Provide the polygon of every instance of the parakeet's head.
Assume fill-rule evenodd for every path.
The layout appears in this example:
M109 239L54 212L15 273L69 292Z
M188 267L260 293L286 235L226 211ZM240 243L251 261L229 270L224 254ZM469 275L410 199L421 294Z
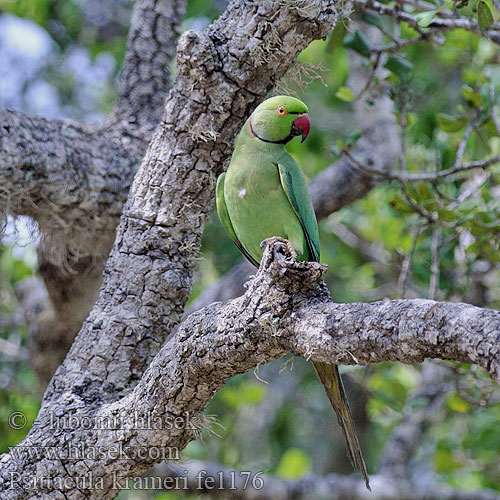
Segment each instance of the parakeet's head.
M272 143L285 144L297 136L302 136L302 143L310 132L310 122L307 114L308 110L307 106L301 101L291 96L276 96L266 100L257 107L252 114L247 122L247 125L251 134L262 141Z

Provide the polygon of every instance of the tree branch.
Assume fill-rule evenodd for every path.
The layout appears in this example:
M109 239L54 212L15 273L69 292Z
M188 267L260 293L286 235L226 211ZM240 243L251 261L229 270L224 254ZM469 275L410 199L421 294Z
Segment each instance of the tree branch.
M137 0L134 6L128 38L126 55L121 72L120 85L120 92L113 111L107 121L107 125L116 126L118 121L124 121L122 127L125 132L131 126L146 129L151 133L160 120L163 110L165 100L170 84L170 65L175 55L177 40L180 34L180 26L184 16L185 0Z
M145 485L151 484L164 485L164 489L170 489L195 494L208 493L213 498L240 500L308 500L312 498L327 498L331 500L411 500L481 500L500 500L500 495L491 489L465 493L445 486L430 487L426 484L421 485L399 480L389 476L375 475L370 478L372 492L367 491L362 480L353 476L349 477L332 474L325 476L312 475L295 481L284 480L265 474L230 469L217 464L195 461L191 461L180 465L164 465L155 467L144 481Z
M1 458L0 490L6 499L39 498L40 494L76 498L113 498L120 482L143 472L162 457L162 450L182 449L195 436L204 422L203 411L215 392L232 376L291 352L314 360L348 364L389 360L415 363L428 356L477 363L498 378L500 354L498 348L500 313L471 306L421 300L384 302L373 304L333 304L321 279L325 269L317 263L294 263L278 243L265 252L262 266L245 295L226 304L216 303L190 316L158 353L165 337L178 320L190 289L194 259L199 247L200 236L211 202L215 179L229 155L231 142L251 108L261 99L310 40L325 36L338 18L334 2L322 0L303 2L297 0L286 5L267 2L233 2L222 17L203 33L187 32L180 40L178 54L178 78L166 101L165 115L154 136L130 194L105 271L104 283L98 300L65 361L49 386L38 418L23 444ZM82 427L83 419L119 422L117 428ZM81 446L84 450L99 451L97 455L74 459L66 453ZM161 429L149 429L137 424L150 416L164 423ZM193 424L171 428L165 424L187 414ZM75 417L73 425L53 427L63 415ZM91 481L83 484L80 479L91 476ZM124 455L112 453L123 449Z
M326 268L317 263L295 262L282 241L277 239L266 249L258 274L249 282L246 294L226 303L212 304L188 317L170 341L164 345L132 392L118 400L98 401L93 391L109 394L109 380L89 392L81 385L65 393L64 397L46 403L27 439L1 461L5 499L30 497L36 473L29 474L36 462L37 471L52 471L49 477L102 478L104 491L99 491L99 499L113 498L113 484L142 473L163 456L159 451L181 449L195 437L206 420L202 413L213 396L228 379L261 363L274 360L289 352L317 361L348 364L386 361L419 362L428 357L476 363L486 368L498 380L500 376L500 312L457 303L440 303L428 300L401 300L364 304L334 304L322 279ZM102 450L100 457L114 449L124 450L124 454L110 460L99 460L86 455L85 465L65 454L69 445L90 450ZM70 414L76 424L54 432L54 418ZM166 425L187 414L190 420L177 428ZM54 490L54 483L50 482L37 491L47 493ZM158 422L153 429L137 424L148 421ZM103 422L115 422L112 430L102 430ZM83 429L78 425L88 420L95 425ZM102 359L90 359L90 366L103 363ZM78 390L90 397L87 403L81 399ZM56 450L58 458L47 454L47 449ZM86 495L92 495L91 491L80 483ZM55 383L62 385L56 374Z
M27 310L25 315L30 329L33 366L44 386L63 359L96 298L102 277L102 265L108 254L115 236L115 231L133 176L147 145L142 139L130 140L125 136L109 131L97 132L96 127L65 121L33 117L0 108L0 218L6 214L27 216L36 221L42 236L38 250L39 268L47 290L42 301L37 287L23 287L23 303L38 303L39 308L36 316Z
M119 395L123 389L133 385L159 347L169 330L178 320L189 291L194 258L199 247L200 235L213 195L216 176L230 152L230 145L248 110L258 99L258 89L263 95L300 50L314 37L324 36L335 22L336 14L328 1L315 3L321 14L313 19L297 17L296 12L266 3L249 5L236 2L205 33L187 32L181 38L178 50L178 74L175 86L167 99L166 112L162 123L155 135L137 176L119 228L114 248L106 266L102 292L71 353L78 366L70 365L78 374L77 381L84 375L101 386L104 377L117 370L108 391ZM258 67L245 65L244 61L252 61L276 47L288 53L277 63L271 56ZM117 350L115 359L106 360L89 370L88 359L101 354L103 344ZM141 338L141 352L130 348L130 341ZM273 17L278 35L262 21ZM241 78L252 90L244 90L233 78ZM308 30L307 36L301 33L305 26ZM116 318L131 318L117 323ZM221 46L220 40L232 40ZM234 36L234 30L239 30L240 37ZM270 39L264 33L274 33Z
M463 29L483 36L500 45L500 24L496 23L484 30L480 30L479 23L474 19L461 18L456 17L450 18L449 17L443 18L438 15L434 17L428 26L430 30L425 32L418 23L416 17L406 12L398 7L393 7L379 3L375 0L354 0L354 4L362 10L368 10L392 17L398 21L404 22L419 32L423 37L428 39L437 33L444 32L456 29ZM432 6L431 10L436 8Z
M109 121L103 128L75 123L68 120L50 120L0 108L1 133L0 138L0 214L25 215L37 220L42 234L47 235L53 254L58 253L58 247L69 247L73 255L97 255L110 252L109 232L113 233L124 205L133 176L144 154L152 129L158 123L168 88L169 65L175 50L175 43L183 13L183 2L179 0L138 0L134 9L125 62L122 71L120 94L110 121L127 116L126 129L111 127ZM61 260L54 257L53 262L61 265Z
M0 108L1 133L0 138L0 215L8 214L29 216L37 222L41 231L51 243L54 261L61 263L61 248L70 248L74 254L89 254L90 247L86 234L92 242L92 254L97 256L101 233L105 233L112 220L117 221L120 214L137 164L144 150L145 144L127 145L127 141L109 134L98 134L95 127L62 120L50 120Z
M389 180L396 180L402 183L418 181L436 181L455 174L476 169L486 169L500 162L500 155L495 156L484 160L480 160L464 162L459 165L455 165L447 169L435 172L429 173L424 172L420 173L400 173L381 170L368 165L365 165L353 157L349 151L345 150L343 154L352 167L365 174L383 178Z
M63 268L64 261L60 254L67 257L66 246L72 256L107 255L135 172L143 156L153 128L158 123L169 84L169 65L175 51L175 43L183 13L184 2L177 0L138 0L134 8L126 56L121 77L120 94L113 112L104 127L90 126L64 120L50 120L0 108L0 184L2 188L0 199L0 214L24 215L35 219L50 248L48 259ZM118 119L124 119L127 115L126 127L111 125Z

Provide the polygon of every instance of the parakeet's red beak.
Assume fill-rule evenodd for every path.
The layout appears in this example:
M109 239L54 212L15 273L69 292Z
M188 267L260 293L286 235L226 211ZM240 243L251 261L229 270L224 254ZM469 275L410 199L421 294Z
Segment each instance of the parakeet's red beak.
M304 114L299 116L293 121L292 132L293 135L301 135L302 137L301 143L306 139L310 131L310 122L309 118L307 114Z

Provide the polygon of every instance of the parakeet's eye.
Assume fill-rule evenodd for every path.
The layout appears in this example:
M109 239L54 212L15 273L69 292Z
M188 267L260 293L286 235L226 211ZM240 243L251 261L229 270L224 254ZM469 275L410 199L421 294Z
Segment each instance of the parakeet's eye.
M278 106L280 107L276 108L275 113L279 116L285 116L287 114L287 110L282 106Z

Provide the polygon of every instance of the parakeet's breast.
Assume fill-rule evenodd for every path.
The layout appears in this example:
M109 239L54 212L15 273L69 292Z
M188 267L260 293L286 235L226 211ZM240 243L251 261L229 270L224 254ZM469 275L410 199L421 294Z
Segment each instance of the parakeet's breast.
M282 188L278 167L271 155L254 153L252 156L234 155L226 175L224 189L224 195L230 219L238 239L251 256L259 262L263 252L259 245L263 240L272 236L280 236L290 240L299 255L306 251L306 244L303 230L286 194Z

